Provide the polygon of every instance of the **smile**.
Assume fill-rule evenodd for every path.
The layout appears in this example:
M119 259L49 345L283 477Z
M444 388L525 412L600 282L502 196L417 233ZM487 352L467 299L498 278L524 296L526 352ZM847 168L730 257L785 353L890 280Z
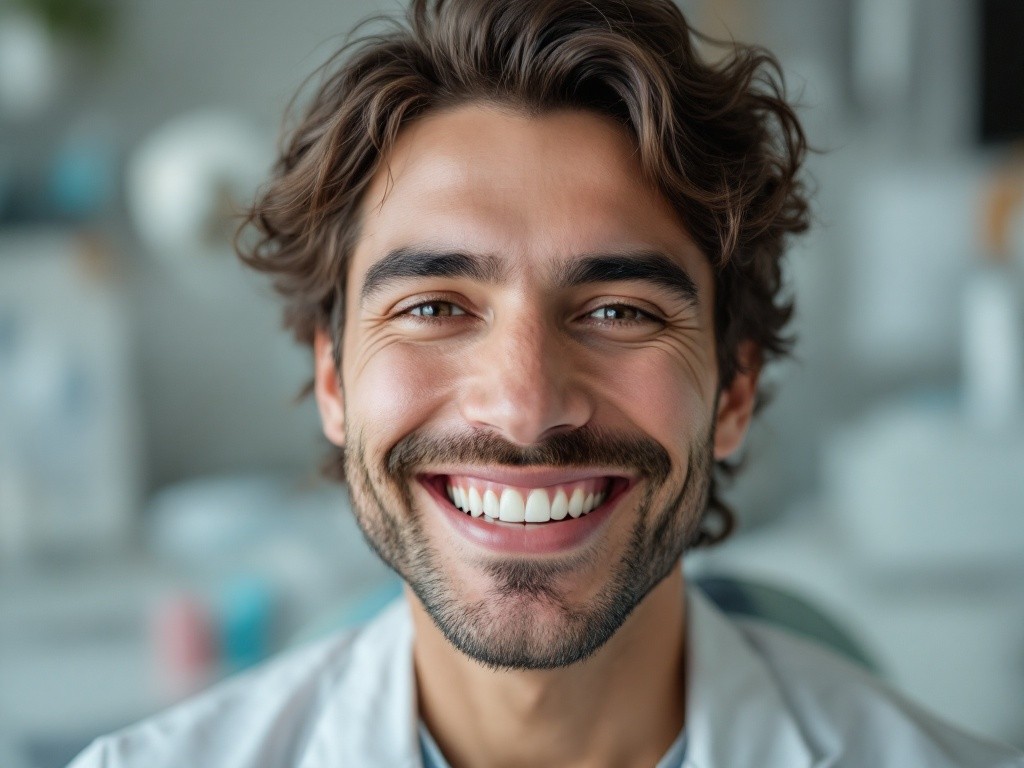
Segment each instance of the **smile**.
M445 483L446 497L456 508L473 517L481 517L489 521L499 520L510 523L544 523L563 520L567 518L575 519L588 514L603 503L613 482L611 478L591 478L544 487L515 487L467 476L448 476Z
M442 516L456 533L474 544L496 552L539 555L561 553L580 547L597 535L612 517L612 512L636 482L635 478L592 470L516 469L474 468L449 469L420 476L419 480L437 505Z

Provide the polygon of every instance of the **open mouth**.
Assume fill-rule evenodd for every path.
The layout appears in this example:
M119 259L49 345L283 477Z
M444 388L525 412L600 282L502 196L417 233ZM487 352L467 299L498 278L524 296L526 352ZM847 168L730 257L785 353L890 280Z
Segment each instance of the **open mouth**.
M610 476L597 476L537 487L515 486L465 475L436 475L427 481L456 509L469 516L489 522L522 523L549 523L576 519L589 515L625 490L629 482L626 478Z

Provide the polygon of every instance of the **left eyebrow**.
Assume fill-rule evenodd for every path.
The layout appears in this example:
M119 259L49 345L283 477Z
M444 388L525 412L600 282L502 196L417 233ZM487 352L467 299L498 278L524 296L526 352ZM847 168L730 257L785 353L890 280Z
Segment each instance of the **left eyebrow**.
M558 268L556 283L563 287L574 287L594 283L630 281L644 281L668 289L687 303L699 304L697 284L687 271L666 254L656 251L644 251L635 253L613 254L595 254L576 259Z

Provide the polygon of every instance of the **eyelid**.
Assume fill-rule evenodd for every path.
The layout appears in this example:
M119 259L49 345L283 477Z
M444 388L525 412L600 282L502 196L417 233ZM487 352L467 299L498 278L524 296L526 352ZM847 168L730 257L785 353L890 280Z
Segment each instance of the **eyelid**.
M432 303L449 303L458 306L464 310L468 311L466 300L463 297L443 292L429 292L405 297L395 303L388 312L391 314L403 314L416 307Z
M665 314L657 307L648 302L635 299L629 299L609 296L596 299L588 303L587 308L583 310L582 317L587 318L595 312L602 309L619 307L631 309L646 316L652 322L665 323Z

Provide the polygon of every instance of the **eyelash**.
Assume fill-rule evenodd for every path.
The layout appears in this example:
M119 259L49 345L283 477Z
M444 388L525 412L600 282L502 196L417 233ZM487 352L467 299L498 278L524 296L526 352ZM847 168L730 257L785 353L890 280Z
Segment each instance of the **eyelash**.
M646 324L652 322L660 322L660 319L651 313L628 303L619 302L600 306L587 313L585 317L600 325L613 324L619 326L629 326ZM594 318L594 314L600 312L606 312L612 310L635 313L636 317L618 320L604 317Z

